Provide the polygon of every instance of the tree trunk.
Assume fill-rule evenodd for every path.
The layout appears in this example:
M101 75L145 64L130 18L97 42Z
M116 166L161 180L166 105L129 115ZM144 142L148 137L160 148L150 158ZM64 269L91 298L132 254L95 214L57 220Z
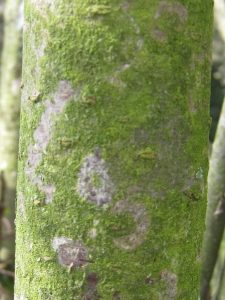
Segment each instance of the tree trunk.
M0 231L0 270L10 264L14 267L15 239L15 232L14 228L15 212L16 186L17 162L19 134L20 91L21 71L22 57L21 59L22 36L22 0L8 0L5 2L4 11L2 0L0 4L1 5L4 12L4 36L1 57L1 73L0 96L0 222L1 226Z
M212 146L210 158L210 165L208 177L208 204L206 216L206 230L203 242L202 256L201 289L201 300L208 299L207 295L211 294L212 299L221 299L221 293L219 298L218 296L221 290L223 293L222 276L224 272L224 242L221 246L221 250L219 250L224 231L225 219L225 157L224 153L225 143L225 103L223 100L223 105L220 112L220 117L217 126L215 138ZM217 30L220 36L221 37L214 38L214 53L213 57L216 57L215 52L218 51L218 39L220 39L224 47L225 37L223 30L225 23L224 24L225 16L224 0L214 0L214 35ZM214 279L212 277L214 271ZM210 286L210 280L211 282L211 289Z
M204 238L202 256L201 290L201 300L206 300L209 292L209 286L210 282L216 262L218 254L220 243L223 235L225 220L225 187L224 183L225 179L225 156L224 152L225 144L225 105L223 104L219 122L218 123L215 139L210 160L210 167L208 179L208 205L206 217L206 230Z
M190 1L186 4L175 1L110 1L94 4L90 1L33 1L25 1L23 81L18 187L16 272L15 299L130 299L197 299L199 292L199 277L201 242L203 233L207 191L209 115L210 72L212 25L212 1Z

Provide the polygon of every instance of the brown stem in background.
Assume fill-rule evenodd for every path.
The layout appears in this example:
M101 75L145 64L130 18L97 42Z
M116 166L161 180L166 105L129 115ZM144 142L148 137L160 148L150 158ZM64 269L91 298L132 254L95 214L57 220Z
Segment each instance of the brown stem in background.
M1 249L2 233L2 225L4 209L5 194L5 190L6 186L5 188L4 172L2 170L0 173L0 247Z
M15 277L15 273L14 272L2 269L0 269L0 274L6 275L11 277Z

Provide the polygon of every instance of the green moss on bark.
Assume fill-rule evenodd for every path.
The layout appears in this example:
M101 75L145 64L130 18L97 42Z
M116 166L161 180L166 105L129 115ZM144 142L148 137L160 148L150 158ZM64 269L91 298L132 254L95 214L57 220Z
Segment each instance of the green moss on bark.
M16 295L29 299L89 299L87 297L107 299L198 299L199 259L206 204L206 180L208 168L207 160L209 93L211 29L212 6L211 1L194 3L190 1L177 2L155 1L149 5L149 1L128 1L124 3L116 1L96 3L89 1L56 1L47 8L38 3L25 3L26 20L24 41L23 104L20 150L22 154L19 166L17 229L17 270ZM73 240L62 247L68 247L79 241L88 253L82 268L76 268L71 261L67 268L58 262L61 250L53 251L52 240L61 236ZM43 125L49 133L44 141L33 133ZM63 98L63 87L67 101L56 113L57 96ZM41 118L44 114L51 113L50 105L52 109L51 123L47 126ZM41 157L37 163L27 164L33 152ZM33 92L39 94L38 101L28 101ZM47 191L51 187L51 203L46 203ZM202 170L203 178L197 178L198 169ZM201 6L201 19L196 13ZM96 186L90 178L98 178ZM33 167L36 172L28 173ZM81 178L86 179L82 186ZM30 41L35 41L35 48ZM93 173L92 166L97 172Z

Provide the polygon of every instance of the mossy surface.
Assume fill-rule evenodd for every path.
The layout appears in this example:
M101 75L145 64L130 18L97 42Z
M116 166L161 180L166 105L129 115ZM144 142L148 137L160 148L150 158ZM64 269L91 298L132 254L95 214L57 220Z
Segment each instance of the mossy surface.
M208 169L207 151L209 127L210 58L212 24L212 1L126 1L58 1L48 5L35 1L25 1L23 88L18 188L17 239L16 299L122 299L126 300L169 299L197 299L199 286L199 259L206 207L206 181ZM81 269L71 265L63 266L52 246L54 237L64 237L81 242L89 255ZM49 132L47 145L42 151L33 132L42 124L41 118L50 106L55 104L58 84L67 81L71 86L73 94L59 113L51 113L51 124L45 127ZM91 174L90 182L84 188L103 193L108 205L99 205L78 194L81 170L86 169L90 172L88 162L94 164L98 162L103 171ZM43 187L54 186L51 203L46 203L46 194ZM42 156L38 164L28 164L32 151ZM128 239L135 233L136 244ZM33 95L38 93L38 101L31 101ZM35 166L35 171L31 177L29 170ZM135 210L140 207L141 217Z

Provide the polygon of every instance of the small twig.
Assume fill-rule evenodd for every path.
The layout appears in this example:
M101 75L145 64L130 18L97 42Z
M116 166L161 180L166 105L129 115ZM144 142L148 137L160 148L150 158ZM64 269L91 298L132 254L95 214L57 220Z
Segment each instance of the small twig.
M0 274L6 275L11 277L15 277L15 273L14 272L2 269L0 269Z
M2 240L2 221L4 210L5 195L6 187L4 176L4 172L2 171L0 171L0 249L2 245L1 246Z
M12 227L9 220L5 217L3 215L2 220L3 224L4 224L6 229L6 233L7 235L11 234L12 230Z
M11 231L10 233L4 234L2 236L2 240L13 238L15 238L15 231Z
M223 280L225 269L225 261L223 261L222 269L219 277L219 282L217 290L214 297L215 299L219 299L219 297L223 284Z

